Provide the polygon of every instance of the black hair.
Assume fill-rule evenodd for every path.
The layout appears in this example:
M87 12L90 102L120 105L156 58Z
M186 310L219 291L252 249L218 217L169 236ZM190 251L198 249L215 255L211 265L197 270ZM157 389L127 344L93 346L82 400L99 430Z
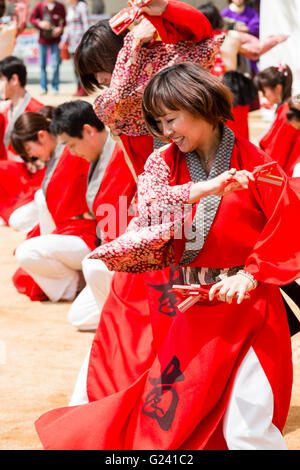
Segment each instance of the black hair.
M258 72L254 79L254 83L257 89L263 92L265 87L270 87L268 88L274 89L278 84L282 84L282 102L287 101L291 97L292 91L293 75L291 70L289 66L286 64L281 66L270 66L263 70Z
M161 132L157 124L157 117L161 116L168 110L184 110L196 116L200 117L214 126L216 126L221 122L234 119L232 112L232 95L229 89L224 85L220 79L214 76L197 64L189 62L183 62L163 69L153 77L147 84L143 93L142 108L145 121L151 134L159 138L163 137Z
M95 77L95 73L102 72L113 73L119 51L122 49L124 42L124 38L128 31L127 29L121 35L116 35L112 30L109 24L109 20L102 20L89 28L84 34L75 52L74 59L77 72L84 88L89 92L93 92L98 88L102 90L103 86L99 85Z
M65 133L72 137L77 137L81 139L83 126L87 124L94 127L99 131L102 131L105 127L102 121L97 117L91 104L86 101L80 100L74 100L76 101L67 102L60 105L56 108L50 126L50 132L54 135L58 135Z
M0 75L6 76L7 80L10 80L15 73L18 76L21 87L25 87L27 82L27 71L23 61L20 59L14 56L9 56L0 61Z
M210 22L212 26L213 30L222 30L224 27L224 22L222 17L217 7L210 1L204 4L203 4L196 8L210 21Z
M26 152L25 146L26 142L31 141L38 142L38 131L44 130L51 133L50 128L51 120L55 112L55 108L51 106L44 106L37 112L25 112L19 116L15 123L10 137L12 146L17 154L21 156L24 161L34 161Z

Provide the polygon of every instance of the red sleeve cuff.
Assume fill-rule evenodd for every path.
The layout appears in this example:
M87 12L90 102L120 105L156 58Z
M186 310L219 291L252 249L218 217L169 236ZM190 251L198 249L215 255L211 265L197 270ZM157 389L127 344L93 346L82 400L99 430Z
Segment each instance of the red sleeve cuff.
M205 39L213 37L213 29L208 19L199 11L195 8L185 3L172 0L169 0L168 5L162 16L153 16L145 15L148 19L158 31L163 42L166 43L176 43L183 40L188 41L200 42Z

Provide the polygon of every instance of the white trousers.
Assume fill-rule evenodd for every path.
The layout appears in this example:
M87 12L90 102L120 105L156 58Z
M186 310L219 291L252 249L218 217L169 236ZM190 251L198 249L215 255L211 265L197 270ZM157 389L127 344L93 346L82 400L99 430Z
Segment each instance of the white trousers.
M251 347L245 357L240 366L236 376L228 405L223 420L223 433L229 450L287 450L287 446L281 433L272 422L274 405L274 400L272 390L264 371L252 347ZM73 406L88 403L88 399L86 389L88 368L90 351L89 351L81 367L69 406Z
M68 314L68 318L71 324L82 331L87 330L93 330L97 328L99 321L102 308L109 294L113 272L108 270L105 264L99 260L85 258L82 263L82 269L86 284L86 286L80 293L73 302Z
M253 348L251 347L245 357L236 375L228 406L224 416L223 425L223 432L227 445L230 450L288 450L281 433L272 422L274 406L274 399L272 390L264 371Z
M80 282L82 278L81 271L81 264L84 257L90 252L90 248L86 244L80 237L67 235L50 234L36 237L24 241L17 249L15 255L18 262L23 269L29 274L45 293L53 303L61 299L71 301L74 299L80 287Z
M87 388L87 381L88 367L91 349L90 348L84 360L78 375L71 399L68 406L75 406L88 403Z
M16 230L27 233L35 227L39 223L39 219L38 208L35 201L32 201L16 209L10 216L8 225Z

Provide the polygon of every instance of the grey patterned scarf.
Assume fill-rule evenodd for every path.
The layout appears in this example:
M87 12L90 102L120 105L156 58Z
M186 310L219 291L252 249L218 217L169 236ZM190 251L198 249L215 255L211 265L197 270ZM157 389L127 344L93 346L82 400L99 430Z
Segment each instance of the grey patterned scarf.
M210 195L201 199L198 205L197 210L188 234L183 254L179 263L180 267L190 264L198 255L204 244L217 212L222 196ZM196 152L191 152L186 154L186 158L191 180L194 182L209 180L216 177L230 168L231 157L235 138L234 134L225 124L223 127L221 140L213 166L208 176L206 174L203 168L199 157Z

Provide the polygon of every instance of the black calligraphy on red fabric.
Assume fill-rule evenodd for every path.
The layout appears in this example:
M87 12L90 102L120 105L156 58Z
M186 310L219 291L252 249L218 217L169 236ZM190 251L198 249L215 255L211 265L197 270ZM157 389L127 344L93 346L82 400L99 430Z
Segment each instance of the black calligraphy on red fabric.
M158 311L163 314L173 317L177 315L176 305L178 301L175 293L170 290L174 284L183 284L183 278L182 269L176 266L172 266L170 269L169 279L167 283L157 285L148 283L149 287L150 287L158 291L163 292L162 293L158 300L159 304Z
M149 417L156 420L162 430L167 431L169 430L173 422L178 404L179 398L177 391L172 385L176 382L180 382L186 380L180 369L180 363L177 357L173 355L173 358L162 373L160 377L156 378L149 378L149 382L153 385L153 389L148 393L145 399L145 403L141 412Z

